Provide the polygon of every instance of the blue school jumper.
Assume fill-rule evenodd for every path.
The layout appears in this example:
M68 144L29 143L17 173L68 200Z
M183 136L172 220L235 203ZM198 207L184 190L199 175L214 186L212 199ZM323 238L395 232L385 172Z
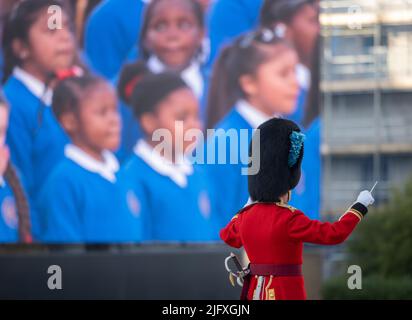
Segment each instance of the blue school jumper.
M242 169L247 170L248 147L253 136L254 130L251 125L238 111L234 106L229 113L216 127L217 130L222 129L226 132L234 132L239 138L238 143L229 143L229 139L226 140L226 146L218 143L220 134L217 132L213 137L209 138L206 144L205 157L205 165L208 175L212 182L216 193L217 211L220 218L220 227L225 226L231 219L247 202L249 197L248 188L248 180L247 175L242 175ZM214 147L216 157L212 157L211 161L207 160L208 155ZM227 155L219 162L218 156L223 154ZM241 136L247 137L241 141Z
M212 4L207 22L208 30L210 38L210 47L211 45L208 67L210 69L222 48L236 37L243 33L253 30L260 23L258 22L260 10L263 4L263 0L217 0Z
M308 94L308 90L302 87L300 87L298 98L296 104L295 112L290 115L285 117L286 118L293 121L297 124L302 128L302 122L304 118L305 109L307 96Z
M141 0L105 0L92 13L87 22L85 30L85 41L84 45L86 54L93 70L102 75L108 79L113 79L119 72L123 64L128 61L134 61L137 57L137 46L139 39L140 26L145 6L145 1Z
M321 119L317 117L305 132L306 136L304 151L304 157L302 163L302 175L299 183L293 191L290 203L291 206L298 208L303 211L306 215L312 219L319 219L320 214L321 196L321 165L322 167L320 149Z
M307 98L310 90L311 74L310 70L305 66L299 63L296 68L296 73L299 85L299 93L294 113L286 117L286 118L295 122L302 128L302 123L304 119Z
M29 199L31 209L32 233L36 238L37 230L37 217L35 205L35 200L39 191L53 168L63 158L64 152L64 148L69 140L67 136L55 118L51 108L47 106L36 96L19 80L15 76L11 76L8 80L4 87L4 92L11 107L9 128L7 134L7 143L10 149L13 163L15 164L22 176Z
M9 185L0 176L0 243L14 243L19 240L18 229L18 221L17 210L13 193Z
M117 158L119 159L120 163L122 163L132 156L134 146L137 141L143 137L143 132L137 119L133 113L132 107L128 106L125 102L119 100L119 108L122 121L121 144L119 149L116 153Z
M41 224L40 241L48 243L114 243L135 242L141 240L141 225L140 218L142 210L141 197L133 190L127 190L119 179L110 179L81 165L72 159L65 158L55 169L49 178L41 193L38 206L42 215Z
M194 242L217 241L219 238L218 234L219 230L214 217L214 200L204 172L198 168L192 168L193 172L187 175L177 174L177 171L173 171L173 167L164 167L161 156L150 158L150 151L146 151L144 157L137 151L124 166L121 172L121 177L128 179L129 186L133 188L142 188L148 211L145 215L144 227L146 240L150 241L173 242ZM137 146L143 146L145 150L152 150L145 141L140 140ZM172 170L168 176L167 170ZM177 177L172 177L175 173Z

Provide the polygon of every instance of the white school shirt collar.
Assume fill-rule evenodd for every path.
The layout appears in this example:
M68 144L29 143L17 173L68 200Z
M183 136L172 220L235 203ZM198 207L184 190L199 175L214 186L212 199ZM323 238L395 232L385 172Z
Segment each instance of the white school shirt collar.
M182 78L192 90L196 96L199 100L202 97L204 89L204 82L199 62L193 61L187 68L183 70L180 74ZM147 65L150 71L154 73L160 73L166 71L167 67L157 57L153 55L147 60Z
M66 157L70 159L76 163L83 168L91 172L96 173L112 183L116 182L116 173L119 169L119 165L118 161L114 155L109 151L105 150L102 154L105 162L100 162L93 158L75 145L70 144L65 147L64 152Z
M13 76L24 84L32 94L42 101L46 106L51 106L53 91L49 88L46 90L45 84L24 70L19 67L15 67L13 70Z
M183 159L176 164L173 163L169 160L163 157L145 141L142 139L140 139L135 146L134 149L135 154L148 164L153 170L162 175L168 177L180 187L185 188L188 183L188 176L193 173L193 167L186 158Z
M302 64L298 64L296 67L296 72L297 78L299 85L299 87L304 89L307 90L310 88L311 82L311 73L309 69L305 66Z
M3 188L5 185L5 181L3 176L0 176L0 188Z
M239 100L236 105L236 109L239 114L250 124L252 128L256 129L257 128L263 123L269 120L274 117L279 117L279 115L274 114L273 116L269 116L254 107L248 102L245 100Z

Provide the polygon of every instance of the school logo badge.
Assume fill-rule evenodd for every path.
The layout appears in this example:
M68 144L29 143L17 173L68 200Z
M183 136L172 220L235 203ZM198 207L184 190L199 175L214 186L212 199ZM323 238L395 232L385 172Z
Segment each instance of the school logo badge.
M14 199L11 197L6 197L3 201L1 205L1 213L4 221L7 226L12 229L17 229L18 226L18 222L17 211Z
M135 217L139 217L141 209L140 201L133 191L128 191L127 196L127 202L129 210L130 210Z
M200 211L204 218L208 219L209 217L210 219L211 207L210 200L207 192L206 191L202 191L199 195L198 202L198 204Z

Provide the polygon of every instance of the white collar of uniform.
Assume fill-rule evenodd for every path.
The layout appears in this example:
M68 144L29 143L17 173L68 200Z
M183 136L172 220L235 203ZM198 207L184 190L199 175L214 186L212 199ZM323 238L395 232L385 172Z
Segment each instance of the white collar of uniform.
M3 176L0 176L0 188L3 188L5 185L5 181Z
M119 169L119 164L116 158L112 153L106 150L102 154L105 162L100 162L93 158L75 145L70 144L65 147L65 156L73 161L85 169L91 172L96 173L112 183L116 182L116 173Z
M201 71L200 64L194 60L187 68L183 70L180 74L182 78L193 91L197 98L201 98L203 94L204 88L203 77ZM160 73L166 71L167 67L162 63L158 57L153 55L147 60L147 65L150 71L154 73Z
M13 74L15 78L22 82L28 89L31 93L41 100L46 106L50 106L52 101L52 97L53 93L51 89L49 88L46 90L45 84L18 66L13 69Z
M252 106L250 103L245 100L239 100L236 105L236 109L243 118L250 124L252 128L256 129L257 128L263 123L269 120L274 117L278 117L279 116L275 114L271 117Z
M311 82L311 73L309 69L305 66L302 64L298 64L296 67L296 72L297 78L300 88L307 89L305 90L309 89Z
M158 173L169 178L182 188L187 187L187 177L193 173L193 167L186 158L181 159L177 164L173 163L169 160L163 157L143 139L140 139L137 143L134 149L135 154L141 158L154 170Z

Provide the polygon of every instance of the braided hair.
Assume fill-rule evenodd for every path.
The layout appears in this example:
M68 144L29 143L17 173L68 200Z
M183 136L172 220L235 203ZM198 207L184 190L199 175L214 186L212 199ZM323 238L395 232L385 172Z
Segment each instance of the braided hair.
M16 170L9 159L8 164L4 173L4 178L7 183L10 187L14 196L17 209L18 223L18 229L20 242L25 243L31 243L32 241L30 214L29 204L26 195L16 171ZM9 108L5 100L0 93L0 108Z

